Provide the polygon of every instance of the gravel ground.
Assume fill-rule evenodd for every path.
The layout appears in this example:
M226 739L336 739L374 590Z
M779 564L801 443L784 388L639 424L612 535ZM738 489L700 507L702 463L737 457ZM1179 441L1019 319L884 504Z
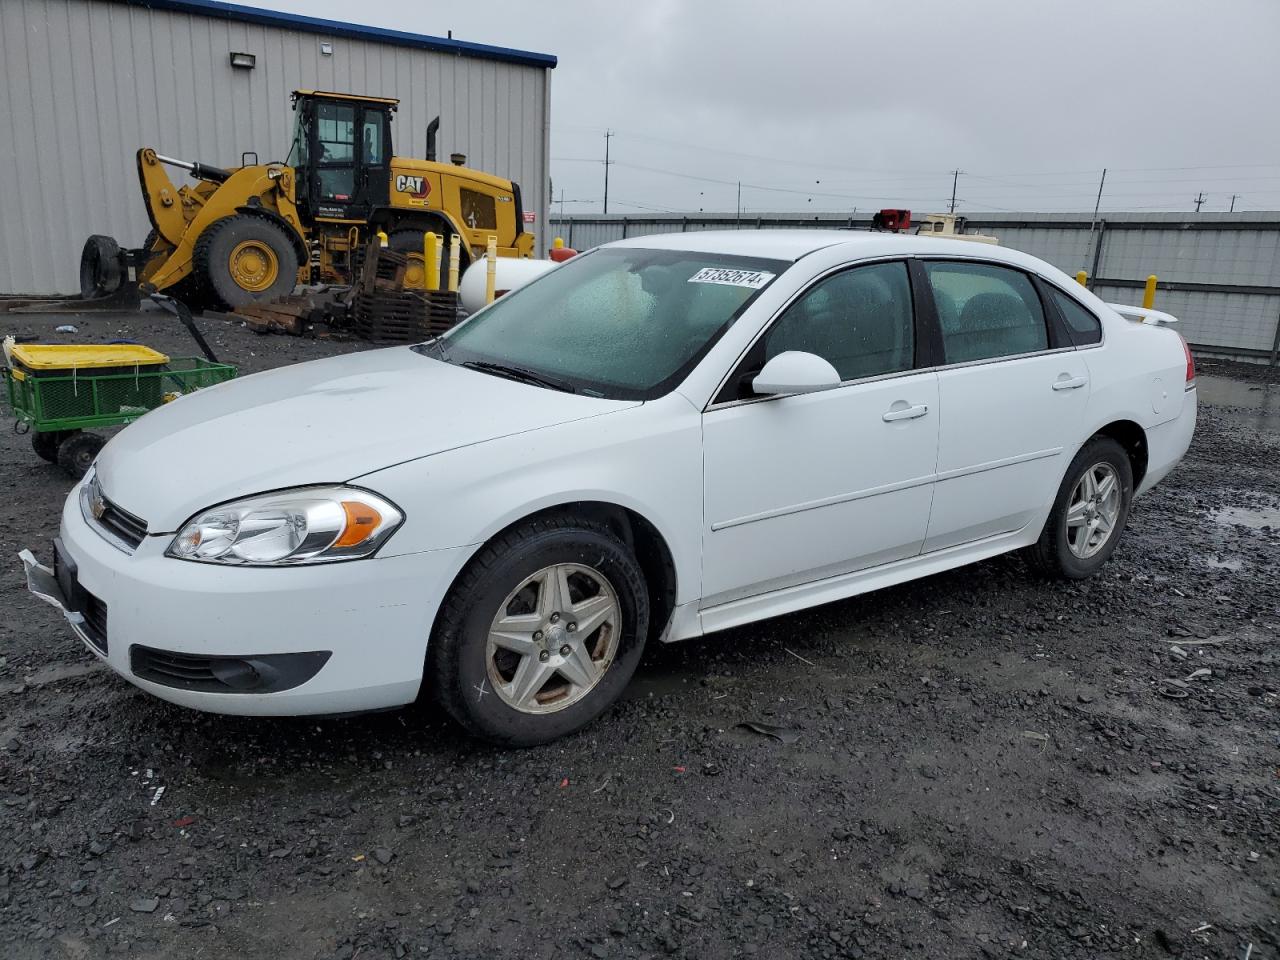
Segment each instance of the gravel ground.
M1013 556L675 647L650 650L624 704L582 734L545 748L506 753L469 740L428 705L352 719L252 720L198 715L147 697L96 664L54 613L26 596L15 552L28 545L44 556L70 482L9 432L0 445L0 732L0 957L37 957L692 957L1199 957L1280 958L1280 656L1280 377L1227 364L1204 365L1200 429L1185 465L1134 509L1120 551L1098 578L1082 584L1044 583ZM353 345L256 336L217 321L202 322L214 347L246 372L357 348ZM180 355L194 352L165 314L79 318L82 340L134 338ZM1177 700L1160 695L1160 681L1204 670ZM51 319L23 317L7 327L54 338ZM786 728L779 741L738 726L750 720Z

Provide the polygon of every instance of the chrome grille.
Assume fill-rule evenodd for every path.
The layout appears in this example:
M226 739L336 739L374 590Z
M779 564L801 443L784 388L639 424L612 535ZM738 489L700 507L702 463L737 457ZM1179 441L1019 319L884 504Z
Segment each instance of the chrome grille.
M101 515L96 518L98 524L118 539L129 545L130 549L136 549L146 536L147 526L145 521L122 509L104 497L102 501L103 508Z

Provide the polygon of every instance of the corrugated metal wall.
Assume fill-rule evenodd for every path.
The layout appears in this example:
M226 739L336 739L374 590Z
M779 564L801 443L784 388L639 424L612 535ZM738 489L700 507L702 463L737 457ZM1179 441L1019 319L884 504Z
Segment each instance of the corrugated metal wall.
M1280 339L1280 213L1233 214L1108 214L1095 226L1088 214L1001 214L969 219L968 229L997 235L1003 245L1034 254L1073 275L1082 268L1095 278L1094 291L1113 302L1141 303L1141 284L1153 273L1161 282L1155 306L1180 318L1179 331L1198 347L1230 355L1272 358ZM737 218L732 215L640 216L553 215L548 234L563 236L569 245L581 250L627 236L716 229L799 228L869 228L870 218L782 213Z
M439 153L465 152L470 166L519 181L526 210L535 211L540 244L547 213L549 69L336 36L331 57L320 54L321 34L95 0L0 0L0 165L7 186L0 224L0 292L49 292L78 290L78 259L85 237L96 232L117 237L124 246L140 245L149 227L138 186L134 152L147 144L165 154L225 166L239 165L241 151L255 150L264 161L287 156L293 119L288 96L296 88L315 88L401 98L393 128L394 148L399 156L424 156L427 122L440 115ZM230 68L231 51L252 53L258 58L252 71ZM429 8L422 7L422 30L433 29Z

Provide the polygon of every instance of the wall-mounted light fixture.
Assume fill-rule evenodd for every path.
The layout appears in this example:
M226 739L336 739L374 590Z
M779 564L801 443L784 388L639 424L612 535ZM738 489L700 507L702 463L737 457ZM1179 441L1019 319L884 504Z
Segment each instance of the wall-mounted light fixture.
M319 46L321 55L326 56L333 56L333 43L326 41L322 41Z
M229 57L231 67L242 69L253 69L256 64L256 57L254 54L242 52L230 52Z

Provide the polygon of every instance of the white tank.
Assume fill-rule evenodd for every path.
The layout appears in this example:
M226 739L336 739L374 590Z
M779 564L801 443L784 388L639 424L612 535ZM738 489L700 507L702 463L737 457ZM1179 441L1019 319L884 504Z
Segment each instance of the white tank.
M496 261L495 298L516 289L548 271L558 265L548 260L498 257ZM485 306L486 280L486 261L482 258L466 269L459 283L459 298L464 309L470 314Z

